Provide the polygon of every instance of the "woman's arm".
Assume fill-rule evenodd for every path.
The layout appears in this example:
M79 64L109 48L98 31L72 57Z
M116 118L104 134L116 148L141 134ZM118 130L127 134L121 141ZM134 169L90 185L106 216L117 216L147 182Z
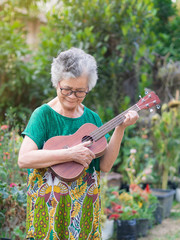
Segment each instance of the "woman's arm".
M124 123L115 128L114 132L106 149L105 153L101 158L100 163L100 167L101 171L105 172L109 172L111 169L119 153L120 148L123 136L124 136L124 131L126 127L131 125L135 123L139 117L136 111L130 111L125 115L126 117Z
M88 167L91 162L95 157L94 153L90 150L88 148L88 144L89 146L90 142L85 142L75 146L67 149L53 150L38 150L38 148L36 144L32 139L27 136L25 136L19 152L18 163L18 164L20 168L43 168L51 166L59 163L71 161L75 161L81 164L86 168Z

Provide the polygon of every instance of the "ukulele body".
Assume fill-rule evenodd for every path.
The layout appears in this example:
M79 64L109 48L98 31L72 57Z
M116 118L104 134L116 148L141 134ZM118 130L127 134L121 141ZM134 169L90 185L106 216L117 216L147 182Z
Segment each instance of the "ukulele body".
M98 127L93 124L89 123L87 123L83 125L72 135L64 136L57 136L53 137L46 141L44 145L43 149L50 150L67 149L74 146L79 144L85 141L87 141L86 138L90 139L92 143L88 148L95 154L96 158L97 158L103 155L107 146L107 142L105 137L103 137L96 141L95 142L91 136L91 133L98 128ZM84 169L83 165L73 161L69 162L65 162L55 165L51 166L49 169L60 179L67 182L71 182L76 180L84 171Z

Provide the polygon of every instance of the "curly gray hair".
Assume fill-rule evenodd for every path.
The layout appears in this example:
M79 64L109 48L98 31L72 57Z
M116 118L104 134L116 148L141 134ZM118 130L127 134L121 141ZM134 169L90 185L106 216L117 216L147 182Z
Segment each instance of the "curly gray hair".
M66 51L60 53L57 57L58 58L54 58L51 67L51 80L54 87L57 88L58 82L59 82L64 79L74 78L82 76L84 74L86 74L88 78L88 85L89 91L96 85L97 79L97 66L96 61L94 57L84 52L83 50L76 48L73 47Z

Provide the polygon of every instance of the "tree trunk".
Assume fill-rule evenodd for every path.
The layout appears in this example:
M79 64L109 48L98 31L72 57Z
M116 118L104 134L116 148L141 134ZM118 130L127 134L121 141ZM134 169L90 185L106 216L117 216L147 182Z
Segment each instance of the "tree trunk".
M162 180L162 189L166 190L167 189L168 179L168 171L169 173L168 168L164 167L163 171Z

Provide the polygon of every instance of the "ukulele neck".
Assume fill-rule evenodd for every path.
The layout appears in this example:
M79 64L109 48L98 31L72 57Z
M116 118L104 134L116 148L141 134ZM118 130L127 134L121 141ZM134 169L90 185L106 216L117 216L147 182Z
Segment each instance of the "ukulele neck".
M109 132L119 125L122 124L125 119L125 115L126 115L128 111L132 110L137 112L141 109L136 105L138 104L136 104L134 105L125 111L118 115L117 116L106 123L91 133L90 136L94 139L92 140L97 141L104 136Z

